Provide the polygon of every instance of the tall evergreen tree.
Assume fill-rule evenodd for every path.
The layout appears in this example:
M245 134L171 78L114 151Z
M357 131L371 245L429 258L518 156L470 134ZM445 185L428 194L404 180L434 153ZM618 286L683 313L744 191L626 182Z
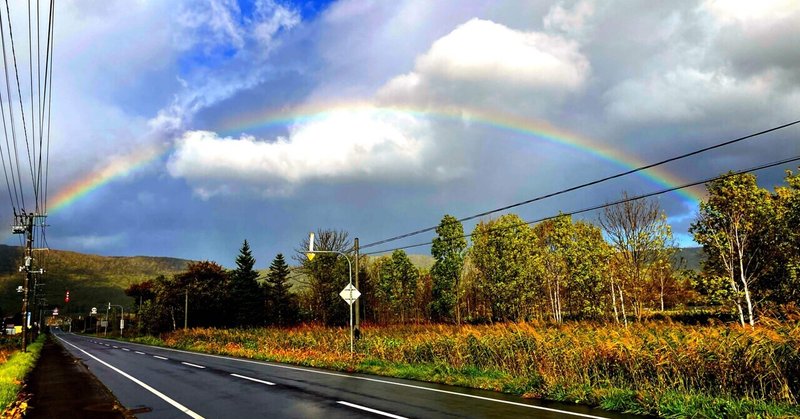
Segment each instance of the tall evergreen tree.
M262 303L262 293L257 280L259 273L253 269L256 260L253 256L248 242L245 239L236 260L237 267L231 273L231 306L235 308L232 318L232 325L238 327L254 326L263 324L264 318L264 313Z
M438 236L432 241L431 254L435 260L430 272L432 280L432 298L430 309L433 320L438 322L445 321L457 320L458 284L464 262L465 251L467 245L462 224L454 217L450 215L445 215L436 230Z
M265 287L267 311L267 322L281 326L293 324L296 320L298 316L298 308L294 296L289 291L292 285L288 283L288 277L290 273L289 267L283 256L280 252L274 259L271 264Z

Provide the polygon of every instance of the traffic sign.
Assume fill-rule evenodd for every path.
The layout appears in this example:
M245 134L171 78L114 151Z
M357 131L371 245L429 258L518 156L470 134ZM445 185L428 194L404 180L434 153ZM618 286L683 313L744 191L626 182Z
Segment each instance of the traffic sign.
M53 316L57 316L59 313L59 312L58 308L54 308L53 311Z
M96 315L97 313L97 309L96 307L92 307L91 312L92 315Z
M349 305L356 301L361 294L352 284L348 284L339 294Z

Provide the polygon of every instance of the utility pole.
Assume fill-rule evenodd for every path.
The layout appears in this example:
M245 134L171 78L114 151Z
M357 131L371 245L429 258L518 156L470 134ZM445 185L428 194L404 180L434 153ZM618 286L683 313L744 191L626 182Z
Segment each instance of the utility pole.
M186 330L188 325L188 286L185 291L185 297L184 324L184 330Z
M359 289L359 239L356 237L354 240L354 245L355 255L354 259L355 271L355 278L354 285L356 289ZM360 336L360 302L358 299L354 302L355 306L355 332L359 338Z
M34 222L36 218L42 218L47 216L31 213L25 213L24 210L22 214L15 214L15 224L12 229L12 234L25 234L26 239L24 265L19 268L20 272L25 272L24 285L20 288L23 294L22 315L22 351L26 353L29 340L28 324L29 320L28 314L30 307L29 308L30 287L32 283L33 273L43 274L43 269L34 270L32 266L33 262L34 226Z
M22 352L27 352L28 336L27 324L28 322L28 306L29 286L32 276L32 271L31 267L32 261L33 237L33 232L34 214L28 214L22 216L26 218L25 222L26 248L25 251L25 264L20 269L25 271L26 275L24 280L23 291L23 305L22 309L23 313L22 342Z

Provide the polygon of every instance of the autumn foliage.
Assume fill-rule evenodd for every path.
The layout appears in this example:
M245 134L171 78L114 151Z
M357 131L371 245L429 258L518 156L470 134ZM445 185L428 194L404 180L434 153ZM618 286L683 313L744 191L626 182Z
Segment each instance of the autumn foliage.
M800 321L799 317L782 323L767 321L755 330L728 325L689 326L664 322L633 323L629 328L585 322L560 325L546 325L534 322L470 326L441 325L365 326L354 357L350 355L346 329L305 326L288 329L218 330L214 329L194 329L173 332L163 338L163 343L172 347L265 360L391 375L504 391L538 397L601 405L623 393L631 398L635 411L663 414L661 404L680 395L701 395L722 400L743 399L790 405L795 404L800 393Z

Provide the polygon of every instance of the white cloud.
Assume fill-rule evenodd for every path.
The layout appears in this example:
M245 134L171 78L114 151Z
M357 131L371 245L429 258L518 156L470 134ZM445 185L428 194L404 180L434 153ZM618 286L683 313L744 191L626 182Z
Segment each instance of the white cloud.
M175 152L169 157L168 170L172 176L186 178L198 194L204 197L235 192L250 188L258 190L267 195L280 195L289 193L300 184L313 181L342 180L393 181L444 180L458 173L458 168L438 165L431 160L433 144L428 136L428 123L409 115L366 107L362 109L335 111L314 120L298 123L291 127L288 138L280 137L270 143L247 135L239 138L223 137L209 131L188 131L177 141Z
M583 84L589 67L588 63L578 50L577 44L562 38L541 33L516 31L500 24L480 19L473 19L458 27L446 36L436 41L427 53L418 59L417 68L421 73L436 75L458 80L491 81L513 84L521 88L558 86L572 91Z
M428 51L417 58L413 72L395 77L384 85L377 96L384 102L425 104L434 103L472 107L524 110L530 108L541 110L561 101L565 94L580 90L584 85L590 72L590 62L581 54L578 43L560 36L530 31L519 31L488 20L471 19L434 42Z
M577 43L563 38L542 33L517 31L500 24L480 19L472 19L433 43L429 51L417 59L414 73L418 75L454 80L508 84L523 88L537 88L549 90L556 88L575 90L582 86L589 72L589 63L580 52Z

